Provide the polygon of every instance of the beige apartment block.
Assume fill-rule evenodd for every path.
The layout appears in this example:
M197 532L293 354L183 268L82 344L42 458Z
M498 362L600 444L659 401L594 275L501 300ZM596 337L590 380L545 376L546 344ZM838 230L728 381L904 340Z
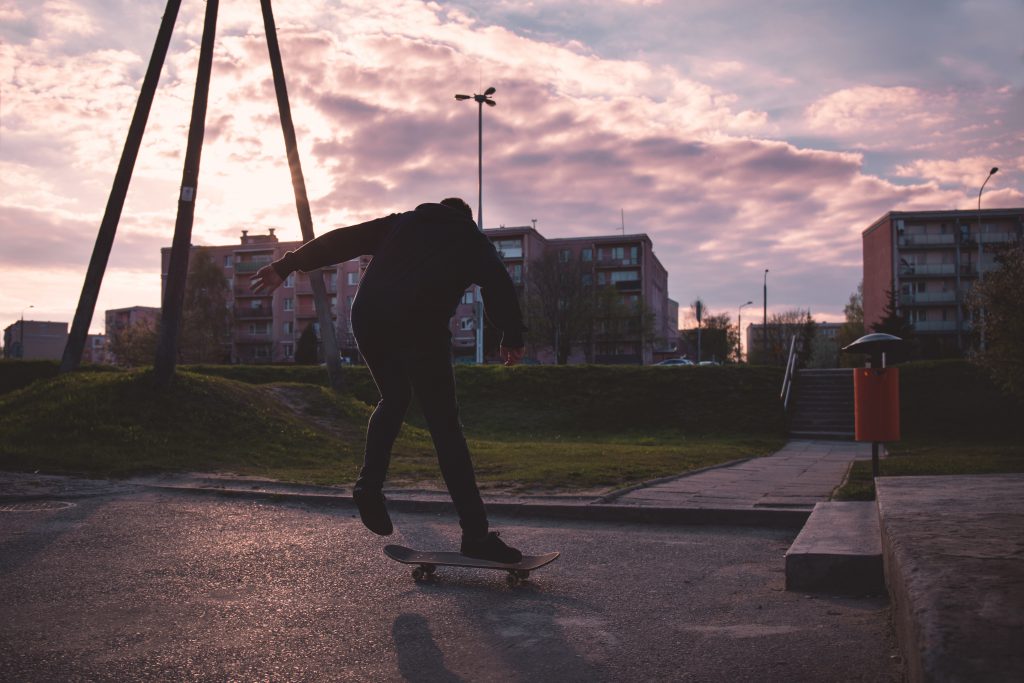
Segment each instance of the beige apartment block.
M889 291L896 293L898 310L913 326L919 353L926 358L960 356L979 342L971 312L965 304L968 293L981 276L995 267L994 254L1000 246L1020 241L1024 230L1024 208L955 211L888 212L863 231L863 300L865 324L868 330L883 317Z
M43 359L58 360L62 358L68 335L68 323L47 321L19 320L4 329L4 358L17 359Z

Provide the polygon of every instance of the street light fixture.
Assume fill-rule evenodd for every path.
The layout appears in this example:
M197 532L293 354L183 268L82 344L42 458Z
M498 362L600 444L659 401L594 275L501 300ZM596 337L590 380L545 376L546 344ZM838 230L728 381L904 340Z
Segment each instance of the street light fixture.
M743 357L743 334L741 320L742 322L742 309L747 306L753 304L752 300L750 300L738 307L738 320L737 325L739 333L738 352L737 362L742 363Z
M769 273L769 269L765 268L764 273L763 302L763 327L762 331L764 362L767 362L768 356L768 342L767 319L767 274Z
M983 273L982 265L983 253L983 245L981 203L982 193L987 183L998 171L999 167L992 167L979 190L978 197L977 222L978 258L978 282L980 283ZM985 333L984 310L980 310L980 350L984 353L986 346Z
M490 96L496 92L495 87L488 87L483 94L476 94L472 95L458 94L454 96L457 101L474 100L478 105L478 203L477 222L479 230L483 233L484 227L482 209L482 111L484 103L492 107L497 104ZM478 287L475 298L476 316L476 364L483 364L483 308Z

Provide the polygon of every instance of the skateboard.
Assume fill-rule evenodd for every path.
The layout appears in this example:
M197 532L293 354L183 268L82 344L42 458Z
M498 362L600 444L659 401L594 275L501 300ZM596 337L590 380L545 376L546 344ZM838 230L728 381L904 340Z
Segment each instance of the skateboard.
M468 557L456 552L419 551L398 545L386 545L382 551L390 558L404 564L417 565L412 571L413 578L417 581L430 580L433 576L437 566L449 566L503 570L507 572L506 580L509 586L516 587L529 577L531 571L547 565L559 557L560 553L556 552L533 556L525 555L518 563L504 563Z

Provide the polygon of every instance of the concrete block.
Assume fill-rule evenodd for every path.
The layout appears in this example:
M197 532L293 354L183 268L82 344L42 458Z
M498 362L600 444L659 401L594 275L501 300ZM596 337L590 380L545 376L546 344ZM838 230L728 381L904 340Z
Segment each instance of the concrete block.
M881 539L877 509L874 502L819 502L815 506L807 522L785 555L786 590L817 592L847 595L877 594L885 592Z

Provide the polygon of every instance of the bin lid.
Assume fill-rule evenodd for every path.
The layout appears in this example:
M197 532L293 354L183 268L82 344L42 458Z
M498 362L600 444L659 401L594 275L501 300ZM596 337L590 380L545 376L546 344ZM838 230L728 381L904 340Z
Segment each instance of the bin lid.
M861 337L847 346L842 348L842 351L850 353L878 354L892 352L900 349L904 343L903 339L894 335L883 333L873 333Z

